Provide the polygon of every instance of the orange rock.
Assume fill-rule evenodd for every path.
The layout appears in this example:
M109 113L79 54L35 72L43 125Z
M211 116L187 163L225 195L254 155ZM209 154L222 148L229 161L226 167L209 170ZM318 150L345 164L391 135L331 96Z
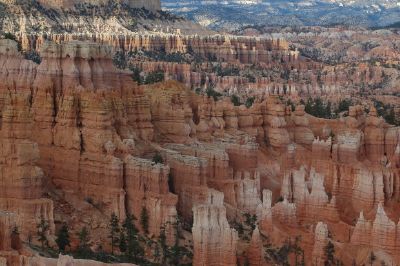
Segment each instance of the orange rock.
M194 216L193 229L192 227L193 236L194 250L193 265L236 265L236 253L238 236L236 231L230 227L226 218L226 210L223 204L223 194L213 190L209 190L208 194L208 198L205 204L196 205L193 209Z

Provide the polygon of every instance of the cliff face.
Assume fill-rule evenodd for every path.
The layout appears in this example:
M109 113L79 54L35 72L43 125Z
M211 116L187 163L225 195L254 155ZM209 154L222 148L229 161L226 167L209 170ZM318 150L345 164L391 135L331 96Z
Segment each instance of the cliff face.
M63 38L62 35L76 34L79 33L98 35L100 36L104 34L116 35L136 33L140 31L166 31L188 33L194 34L211 32L198 25L185 19L161 11L160 0L122 0L118 1L98 0L89 1L73 0L37 0L33 1L17 0L2 0L0 4L2 15L5 19L0 22L3 32L11 32L17 35L24 34L39 34L37 35L59 34L58 38Z
M46 7L60 9L67 9L74 8L75 5L91 5L95 6L100 5L104 5L108 3L108 0L37 0L37 2ZM142 0L120 0L115 2L123 4L133 8L143 8L147 9L151 11L156 11L161 10L161 4L160 0L150 0L146 1ZM8 4L21 4L25 2L30 2L23 0L2 0L1 2Z

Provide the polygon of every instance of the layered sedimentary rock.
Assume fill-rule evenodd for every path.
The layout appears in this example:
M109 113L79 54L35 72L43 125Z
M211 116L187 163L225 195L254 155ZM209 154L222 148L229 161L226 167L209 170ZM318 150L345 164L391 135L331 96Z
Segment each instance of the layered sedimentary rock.
M356 244L354 245L372 246L377 249L381 249L390 254L398 254L399 250L398 242L399 240L397 235L398 229L398 225L389 218L386 213L382 204L379 204L377 208L376 214L375 218L373 222L366 220L363 213L360 213L360 216L357 222L353 233L351 239L351 243Z
M165 227L168 243L173 243L174 237L172 226L176 223L177 219L176 205L178 200L176 195L169 193L168 183L169 171L169 167L159 164L155 164L148 160L133 157L129 155L125 158L125 184L127 212L139 218L143 209L147 210L149 217L149 224L148 229L150 234L159 235L161 227Z
M326 254L325 249L328 243L328 227L325 223L319 222L316 226L315 230L314 249L313 247L312 257L313 257L312 261L312 265L319 266L325 265Z
M290 139L289 134L286 128L286 122L284 118L285 114L285 106L281 104L277 98L272 97L267 100L266 110L264 118L264 124L266 125L265 130L265 135L266 139L271 146L275 148L285 148L290 143Z
M308 145L312 145L312 144L314 140L314 135L312 131L309 127L309 122L306 116L305 115L305 107L301 105L300 105L298 106L297 106L295 111L293 115L292 114L292 119L295 126L294 130L293 128L294 134L294 139L296 143L301 144Z
M215 58L221 62L249 64L266 63L277 61L275 57L284 61L289 61L287 54L292 54L293 58L297 59L294 51L288 50L288 44L285 40L279 39L257 38L251 38L226 35L212 35L208 36L190 35L186 35L170 33L164 34L141 34L124 29L120 34L114 34L121 29L111 32L91 32L93 29L80 33L48 34L26 35L24 38L28 40L24 43L28 46L36 49L40 48L46 39L57 42L79 40L85 40L115 47L116 49L121 48L125 51L134 52L139 50L159 52L163 51L168 54L173 53L193 53L205 60L211 58ZM179 75L184 79L178 80L184 83L191 80L195 81L196 75L190 72L187 66L153 62L144 62L141 66L146 70L154 70L155 65L172 76ZM225 81L214 75L210 75L210 84L213 82L222 83ZM232 84L240 83L240 78ZM266 84L265 81L258 85ZM77 33L82 29L77 29ZM195 86L195 82L191 83Z
M332 239L344 244L335 246L343 257L351 256L352 247L362 245L382 250L394 257L398 249L397 203L400 193L398 168L400 155L399 129L377 121L373 111L367 119L359 107L350 108L348 117L326 120L306 115L301 105L293 113L279 97L259 98L250 108L234 106L230 100L198 95L176 81L140 86L131 80L130 72L117 70L113 65L111 49L98 44L72 41L66 44L42 43L42 61L39 65L23 59L13 41L3 40L0 44L0 75L4 80L0 86L0 128L1 140L0 165L2 182L0 188L0 210L9 210L9 219L0 225L8 230L15 224L19 227L23 239L34 232L41 217L51 222L54 215L58 223L71 217L78 227L89 224L93 216L101 221L91 228L95 234L93 247L106 241L105 236L109 216L114 212L122 221L128 212L139 218L144 209L148 215L148 237L155 239L160 236L160 228L165 227L168 245L175 244L174 226L178 217L187 227L193 225L194 265L233 265L247 257L250 265L262 265L262 246L267 244L264 233L275 248L282 244L281 239L292 239L300 234L304 237L305 261L311 263L311 255L323 262L327 231L325 226L318 224L315 235L308 229L321 221L329 225ZM228 224L244 223L247 215L257 215L257 225L250 242L242 241ZM242 45L225 39L219 55L227 60L238 60L228 48ZM14 249L8 236L0 233L2 249ZM172 50L186 49L182 40L168 44ZM186 230L179 242L190 243L191 234ZM375 213L377 207L375 222L367 222ZM43 194L57 200L43 199ZM86 213L80 217L82 205ZM311 237L315 237L313 253ZM50 237L55 233L51 227ZM250 60L244 56L239 60Z
M194 216L193 228L192 229L193 234L194 252L193 265L209 265L213 266L224 265L236 265L236 253L238 236L236 231L230 227L226 218L226 211L223 205L223 194L213 190L209 190L206 203L204 204L198 205L193 208Z
M1 149L0 156L0 178L2 183L0 193L0 209L12 212L16 214L15 222L14 226L18 226L25 237L35 232L35 225L40 219L44 219L49 222L50 228L50 232L54 234L53 209L53 204L51 200L42 198L45 189L44 176L42 169L37 166L39 159L39 151L37 143L32 141L32 117L29 111L29 100L28 96L23 94L11 94L7 96L4 102L5 106L2 110L2 120L0 134L1 137L0 142Z
M266 231L271 231L272 227L272 192L268 190L264 190L263 193L262 203L258 206L257 207L257 217L259 222L259 226L261 230Z
M304 166L299 169L301 170L294 170L290 173L285 174L282 184L281 194L284 199L288 199L296 204L298 219L311 222L321 220L335 222L340 221L335 197L329 198L326 192L324 184L324 176L321 174L316 172L313 167L308 174ZM308 187L312 188L310 192Z
M7 251L11 250L13 248L12 241L12 232L17 225L16 222L16 216L14 213L8 212L0 212L0 250Z

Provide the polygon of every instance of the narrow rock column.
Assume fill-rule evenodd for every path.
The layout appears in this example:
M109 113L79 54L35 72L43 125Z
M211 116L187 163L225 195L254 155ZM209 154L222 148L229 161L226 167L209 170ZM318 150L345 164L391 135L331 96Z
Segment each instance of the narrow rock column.
M194 251L193 266L221 266L236 265L236 255L238 235L236 231L229 226L226 216L226 210L223 204L223 193L213 190L209 190L207 202L193 207L194 218L194 222L192 230L193 234Z

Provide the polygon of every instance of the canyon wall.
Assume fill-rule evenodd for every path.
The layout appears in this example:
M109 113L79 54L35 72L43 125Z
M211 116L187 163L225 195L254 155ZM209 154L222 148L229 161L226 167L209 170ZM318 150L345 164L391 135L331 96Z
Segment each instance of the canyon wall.
M305 239L299 246L304 250L307 262L311 262L314 253L319 263L324 260L322 246L330 241L346 243L349 248L340 248L339 256L346 264L360 247L382 250L397 262L398 243L396 223L398 219L400 148L400 129L383 122L373 110L366 115L361 107L350 108L349 116L330 120L318 119L305 113L304 106L299 105L293 110L278 96L270 96L248 107L235 105L228 99L215 100L211 97L198 95L180 83L173 81L140 86L132 80L130 71L120 70L113 65L113 48L97 43L74 41L59 44L46 42L40 45L41 63L37 64L25 59L18 51L16 43L10 40L0 40L0 76L4 82L0 83L0 179L0 227L2 231L0 235L0 249L17 252L8 232L18 225L23 242L33 233L42 218L50 222L49 238L54 238L55 224L60 224L71 215L80 227L88 225L87 220L99 219L101 223L89 228L95 232L93 248L100 243L107 243L107 222L113 212L122 221L129 213L139 218L144 211L148 216L148 228L136 222L142 234L157 239L165 228L166 240L170 246L176 241L175 226L179 219L189 230L185 231L186 238L193 242L193 265L233 265L249 256L250 265L262 265L264 248L268 245L283 246L282 239L294 239L299 233ZM83 207L86 218L77 217Z

